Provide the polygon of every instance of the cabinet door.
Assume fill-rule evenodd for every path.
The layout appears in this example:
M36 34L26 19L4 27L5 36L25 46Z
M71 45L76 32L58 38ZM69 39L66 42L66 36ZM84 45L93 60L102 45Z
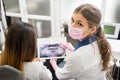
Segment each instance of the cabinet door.
M55 20L55 15L56 17L55 13L56 14L54 10L55 6L55 2L57 1L53 0L4 0L5 4L6 11L6 15L12 18L15 18L14 19L14 20L12 19L12 21L18 21L17 19L18 19L24 22L28 22L35 26L38 32L38 37L53 37L57 36L57 38L59 34L57 33L60 33L60 30L57 29L59 29L59 25L57 26L58 28L55 28L55 25L59 23L56 23Z
M26 2L28 14L39 15L48 16L52 15L50 13L50 0L26 0Z
M4 5L7 12L18 13L20 13L19 1L17 0L4 0L5 5Z
M45 37L43 38L50 37L52 32L51 27L51 21L44 20L30 19L29 18L29 23L32 23L35 27L37 31L37 34L38 38L42 38Z

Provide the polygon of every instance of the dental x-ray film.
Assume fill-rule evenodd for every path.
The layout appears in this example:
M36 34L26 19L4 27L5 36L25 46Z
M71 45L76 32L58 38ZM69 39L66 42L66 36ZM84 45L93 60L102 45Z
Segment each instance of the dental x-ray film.
M59 38L55 40L54 38L53 39L48 39L47 38L42 40L41 39L38 39L38 45L37 45L37 56L41 58L50 59L51 57L56 57L56 58L64 58L65 57L65 52L67 51L64 48L61 47L61 45L62 43L66 42L66 38L65 39L64 38L62 39L61 38L59 39ZM61 40L60 39L61 39Z

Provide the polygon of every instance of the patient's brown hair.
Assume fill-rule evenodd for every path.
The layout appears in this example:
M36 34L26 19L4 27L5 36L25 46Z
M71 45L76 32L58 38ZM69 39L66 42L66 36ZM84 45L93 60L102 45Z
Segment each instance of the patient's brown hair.
M8 32L6 36L5 45L2 55L1 61L0 65L9 65L14 67L21 71L25 70L23 68L24 61L25 62L27 62L32 61L35 56L36 52L36 39L37 41L36 31L35 29L31 24L23 22L16 22L18 23L14 23L8 28Z

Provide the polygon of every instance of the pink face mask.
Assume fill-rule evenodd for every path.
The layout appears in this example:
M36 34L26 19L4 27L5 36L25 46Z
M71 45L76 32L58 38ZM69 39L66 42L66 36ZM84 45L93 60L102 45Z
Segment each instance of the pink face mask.
M70 37L77 40L82 40L84 38L83 34L83 30L75 28L71 26L69 26L68 31Z

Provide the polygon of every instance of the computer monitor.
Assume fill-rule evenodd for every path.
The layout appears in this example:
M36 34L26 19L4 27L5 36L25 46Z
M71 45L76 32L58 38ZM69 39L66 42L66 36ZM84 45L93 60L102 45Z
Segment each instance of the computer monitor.
M104 31L106 37L109 38L117 39L118 37L119 32L120 28L120 23L102 23L102 27Z

